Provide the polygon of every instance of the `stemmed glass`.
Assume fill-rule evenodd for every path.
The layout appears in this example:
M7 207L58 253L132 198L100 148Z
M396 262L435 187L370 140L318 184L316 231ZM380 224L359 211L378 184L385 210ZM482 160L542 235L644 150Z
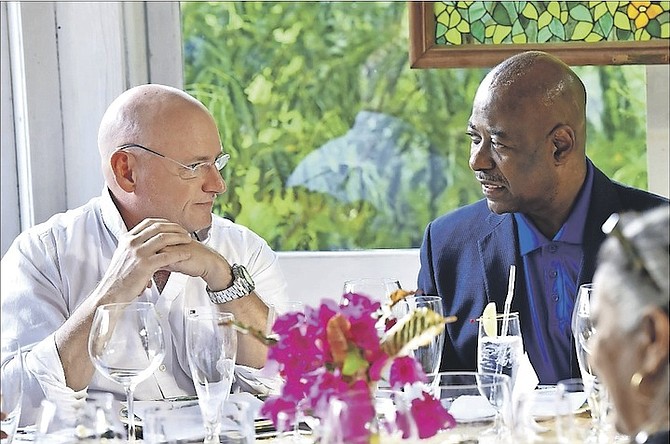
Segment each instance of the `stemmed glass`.
M446 332L443 330L439 335L435 336L429 344L416 348L413 352L414 357L420 362L426 375L434 375L439 371ZM414 310L425 307L443 316L444 316L443 302L441 297L433 295L415 295L406 297L394 307L395 314L399 317L407 315Z
M377 301L384 301L395 291L401 288L400 282L394 278L359 278L345 281L343 291L344 294L363 294Z
M204 306L190 309L186 319L186 348L190 368L204 422L206 432L205 443L218 443L219 439L221 411L223 404L229 395L234 377L234 372L237 349L237 332L232 324L234 317L231 313L221 312L216 306Z
M88 339L88 349L93 365L105 377L123 385L127 399L128 421L128 441L136 441L133 402L133 392L137 385L151 375L162 363L165 353L165 344L162 327L153 303L145 302L132 302L130 303L114 303L99 306L96 310Z
M434 395L456 420L456 426L440 432L445 442L492 442L501 443L508 442L511 436L512 418L512 408L510 378L504 374L493 374L477 372L441 372L436 374L435 380L430 389Z
M340 302L343 305L347 305L347 300L343 297L349 294L361 294L369 297L375 301L384 302L389 300L390 295L402 288L399 280L392 278L358 278L345 281L343 291L344 295ZM380 336L384 334L386 327L384 320L380 319L376 326L378 332Z
M591 353L591 349L589 341L596 331L591 318L591 298L593 291L593 285L589 283L580 286L575 303L572 316L572 330L575 342L575 348L580 371L584 385L591 414L594 420L594 430L598 433L604 431L607 412L607 395L604 388L594 372L589 360Z

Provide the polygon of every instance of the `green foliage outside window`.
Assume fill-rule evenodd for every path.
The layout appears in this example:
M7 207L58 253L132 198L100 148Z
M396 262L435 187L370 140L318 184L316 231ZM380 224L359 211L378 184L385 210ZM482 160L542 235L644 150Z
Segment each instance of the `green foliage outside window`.
M468 166L469 140L464 134L476 88L487 69L410 70L408 63L408 36L406 2L224 2L218 3L182 2L185 88L212 110L220 129L224 150L233 156L223 173L229 190L217 199L215 211L245 225L264 237L275 250L326 250L419 247L426 224L434 217L482 198L480 190ZM600 168L622 182L646 188L645 123L644 67L581 67L576 70L584 77L590 94L588 154ZM309 154L320 152L333 173L316 179L339 182L328 192L311 190L305 186L286 186L293 173L308 174L318 169ZM359 153L370 151L370 159L361 161ZM371 126L382 121L390 125L388 129Z

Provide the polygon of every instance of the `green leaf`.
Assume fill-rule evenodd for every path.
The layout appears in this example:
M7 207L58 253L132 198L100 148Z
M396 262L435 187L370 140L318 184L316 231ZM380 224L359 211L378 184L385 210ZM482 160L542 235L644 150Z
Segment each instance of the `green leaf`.
M545 11L540 16L538 20L538 29L540 30L542 29L549 24L552 20L552 16L549 12Z
M588 8L582 4L576 4L575 6L569 9L569 14L574 20L584 22L592 22L593 18Z
M557 19L553 19L549 25L549 28L553 35L557 37L560 41L564 41L565 39L565 30L562 23Z
M497 24L501 25L512 26L512 21L506 9L501 2L497 2L493 10L493 14L492 15L494 20Z
M351 376L357 374L358 372L365 371L369 365L368 361L365 359L363 357L360 349L353 347L348 350L348 351L343 364L342 370L342 374L346 376Z
M575 27L572 35L570 40L582 40L586 38L593 29L593 24L589 22L578 22Z
M614 26L622 30L631 30L630 21L630 20L627 15L621 12L617 11L614 15Z
M538 13L536 8L532 2L527 2L522 12L522 15L532 20L537 20L538 18Z
M487 2L475 1L474 0L468 9L469 18L469 22L472 24L480 19L487 13L486 9L484 5Z

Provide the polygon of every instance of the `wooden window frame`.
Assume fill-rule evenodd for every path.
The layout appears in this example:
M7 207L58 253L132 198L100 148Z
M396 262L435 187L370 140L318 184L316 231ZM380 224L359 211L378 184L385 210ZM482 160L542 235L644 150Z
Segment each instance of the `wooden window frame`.
M409 56L411 68L427 68L490 67L519 52L531 50L540 50L553 54L571 66L586 65L668 64L670 59L670 44L668 40L656 40L627 42L599 42L593 43L575 42L525 44L491 44L439 45L435 43L435 34L436 24L433 1L408 2L409 22Z

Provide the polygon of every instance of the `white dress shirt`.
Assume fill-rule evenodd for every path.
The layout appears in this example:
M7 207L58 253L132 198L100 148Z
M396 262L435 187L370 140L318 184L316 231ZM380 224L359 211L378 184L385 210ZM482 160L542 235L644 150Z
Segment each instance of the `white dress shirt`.
M76 402L86 396L87 390L75 392L66 386L65 376L55 344L54 333L80 304L91 294L106 271L118 243L119 236L128 231L106 188L101 196L94 198L82 207L55 215L46 222L31 228L17 237L1 261L2 337L16 337L21 345L26 369L24 373L24 398L21 424L34 423L41 401L46 398L58 402ZM161 294L154 284L140 296L139 300L154 302L163 326L167 351L163 363L153 375L139 384L135 391L135 400L149 400L196 394L187 362L184 338L184 316L188 306L210 305L205 280L173 272ZM224 256L230 264L242 264L247 268L256 285L256 293L268 305L287 301L286 283L276 255L262 238L247 228L213 214L212 226L204 243ZM110 391L123 400L123 387L96 372L88 387L90 391ZM11 361L2 365L2 378L17 378L17 373ZM82 362L90 358L82 356Z

